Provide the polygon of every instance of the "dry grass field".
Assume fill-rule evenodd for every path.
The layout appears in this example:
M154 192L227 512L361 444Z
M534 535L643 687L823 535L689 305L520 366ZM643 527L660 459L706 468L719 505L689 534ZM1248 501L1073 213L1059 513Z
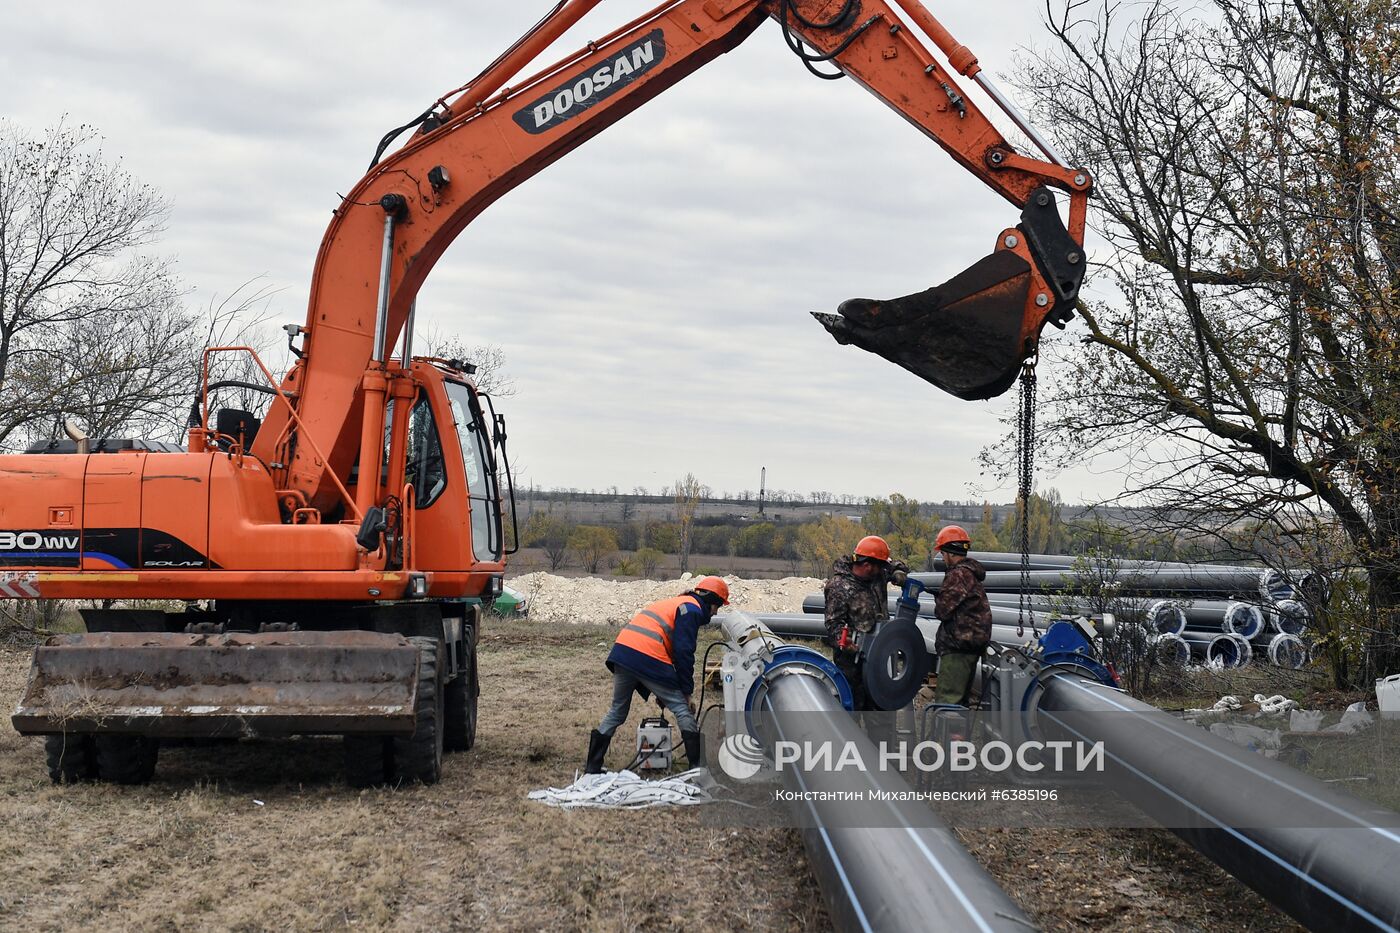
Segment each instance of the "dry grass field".
M613 636L603 629L504 623L486 631L481 648L483 681L478 747L448 758L440 785L354 792L341 781L339 742L325 738L162 749L155 782L145 788L49 785L40 740L17 737L7 719L21 691L29 658L16 650L0 656L0 867L0 930L479 930L809 929L825 926L825 913L795 832L766 829L741 840L726 831L702 828L696 811L562 812L525 800L527 790L569 782L610 692L598 645Z
M600 664L612 629L495 620L483 634L481 718L477 748L448 758L442 784L355 792L339 778L339 742L325 739L163 748L155 782L145 788L49 785L39 740L20 737L0 718L0 929L6 930L668 930L802 930L827 928L826 914L796 833L776 828L747 832L706 828L696 810L560 812L525 800L527 790L568 782L582 758L588 730L605 707L611 684ZM1240 931L1297 929L1285 917L1164 831L1042 831L965 833L963 840L1046 930ZM7 714L21 693L28 653L0 650L0 705ZM627 745L643 704L636 704L617 746Z

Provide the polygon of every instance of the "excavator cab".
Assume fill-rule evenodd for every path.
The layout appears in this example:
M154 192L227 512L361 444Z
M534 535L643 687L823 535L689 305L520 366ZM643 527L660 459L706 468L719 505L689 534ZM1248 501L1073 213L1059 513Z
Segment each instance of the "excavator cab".
M413 398L394 401L388 423L389 446L387 458L398 441L393 434L403 431L403 497L412 521L409 561L412 569L432 574L435 590L448 579L470 574L472 579L442 590L443 595L475 595L503 572L506 552L498 455L504 452L504 420L493 418L461 362L415 361L411 374L421 387ZM513 489L505 497L513 502Z

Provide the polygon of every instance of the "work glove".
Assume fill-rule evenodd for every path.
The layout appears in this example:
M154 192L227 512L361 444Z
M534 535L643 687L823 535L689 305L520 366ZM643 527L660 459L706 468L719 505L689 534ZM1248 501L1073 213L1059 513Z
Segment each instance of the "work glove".
M910 568L904 562L897 560L891 561L890 581L898 586L903 587L907 581Z

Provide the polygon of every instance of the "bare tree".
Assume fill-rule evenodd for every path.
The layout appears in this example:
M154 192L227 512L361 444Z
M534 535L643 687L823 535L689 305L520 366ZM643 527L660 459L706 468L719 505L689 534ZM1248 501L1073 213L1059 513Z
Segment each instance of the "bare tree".
M516 393L514 379L507 375L505 355L501 346L490 344L469 344L459 336L444 333L428 327L421 335L422 354L447 359L458 359L472 364L477 369L471 378L480 390L497 398L511 397Z
M159 193L104 157L95 129L61 123L37 137L10 123L0 121L0 447L10 447L51 432L66 415L86 420L91 434L167 420L174 404L191 388L180 370L188 364L195 331L195 319L181 308L179 286L165 261L143 253L160 234L168 210Z
M682 574L688 571L694 519L701 499L708 497L711 489L702 483L690 472L684 478L676 481L674 489L680 543L679 548L679 567Z
M551 571L559 570L566 564L570 554L570 539L576 526L572 519L553 515L547 512L533 514L522 529L522 539L526 546L541 548L545 553Z
M211 297L205 308L202 322L203 338L200 356L193 361L191 377L197 388L203 377L203 347L250 347L276 380L291 368L292 354L284 333L270 327L273 316L271 301L281 290L270 285L259 276L246 281L228 295ZM243 352L230 351L209 355L209 378L211 382L231 381L271 387L251 355ZM266 393L234 385L220 391L219 402L259 414L266 412L273 397Z
M1210 0L1203 12L1156 0L1144 7L1075 0L1050 24L1059 44L1032 61L1025 88L1060 145L1097 177L1095 221L1111 249L1094 282L1100 295L1115 291L1118 297L1081 305L1087 349L1053 345L1046 352L1074 357L1051 383L1043 433L1066 462L1109 451L1127 457L1128 496L1154 506L1160 519L1226 540L1244 526L1281 541L1320 520L1341 527L1350 554L1335 554L1337 564L1355 561L1367 570L1373 611L1366 662L1347 676L1359 682L1400 662L1400 348L1400 73L1392 58L1400 39L1398 0Z
M113 322L94 317L69 323L58 330L53 343L52 385L64 387L49 416L18 433L31 439L59 437L59 426L66 416L75 416L93 437L129 435L179 442L182 438L180 409L188 404L194 386L189 377L190 363L200 355L196 320L174 301L166 306L147 308L139 321Z

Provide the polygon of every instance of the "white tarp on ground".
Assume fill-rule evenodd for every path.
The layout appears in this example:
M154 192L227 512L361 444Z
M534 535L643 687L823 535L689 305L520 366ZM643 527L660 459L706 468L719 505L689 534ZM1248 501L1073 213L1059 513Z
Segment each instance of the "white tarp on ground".
M648 781L630 770L578 775L574 784L561 788L548 788L529 792L527 798L549 805L568 809L583 808L633 809L667 805L684 806L711 803L716 800L698 781L709 776L703 769L694 769L662 779Z

